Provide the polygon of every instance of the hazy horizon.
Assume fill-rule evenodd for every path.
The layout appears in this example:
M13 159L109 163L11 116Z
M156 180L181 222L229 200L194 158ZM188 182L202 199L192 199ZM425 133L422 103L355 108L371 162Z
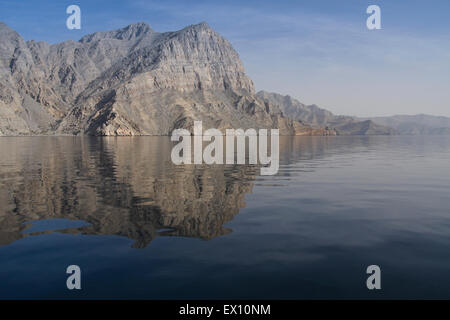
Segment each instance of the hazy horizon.
M449 99L450 73L449 22L445 15L450 4L443 1L435 1L431 7L413 0L406 5L399 2L377 1L368 2L355 0L337 4L329 0L312 3L291 3L287 1L253 1L220 3L216 1L198 1L194 2L170 0L163 3L136 1L121 4L99 1L95 4L84 1L77 1L82 11L82 30L68 30L65 25L67 1L56 4L45 0L38 4L31 2L0 1L2 15L0 19L28 40L44 41L55 43L71 39L78 40L84 35L95 32L121 28L127 25L142 21L148 23L155 31L162 32L177 30L189 25L205 21L215 30L230 41L241 57L247 73L253 81L257 90L287 94L307 105L315 104L336 114L364 117L425 114L450 117ZM381 7L382 29L369 31L366 27L366 7L374 3Z

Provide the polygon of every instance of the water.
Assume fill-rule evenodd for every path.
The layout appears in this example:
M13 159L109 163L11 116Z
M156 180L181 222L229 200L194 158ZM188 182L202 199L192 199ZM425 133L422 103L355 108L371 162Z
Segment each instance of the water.
M277 176L259 176L259 169L252 166L174 166L170 160L171 143L168 137L81 138L77 137L20 137L0 138L0 298L93 298L212 299L269 298L290 299L327 298L450 298L450 137L409 137L393 136L389 137L282 137L280 141L280 170ZM66 267L72 264L80 265L82 272L82 291L66 289ZM381 291L369 291L366 287L366 267L373 264L381 266Z

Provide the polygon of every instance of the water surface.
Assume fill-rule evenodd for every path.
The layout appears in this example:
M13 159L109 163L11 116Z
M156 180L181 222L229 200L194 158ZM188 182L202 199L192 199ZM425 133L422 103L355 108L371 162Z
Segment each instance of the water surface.
M102 138L60 137L3 137L0 141L0 298L149 298L153 299L326 298L450 298L450 137L280 137L280 170L277 176L261 176L255 166L229 165L174 166L169 158L172 145L168 137L110 137ZM80 265L82 272L82 291L69 291L66 287L66 267L72 264ZM366 287L366 267L373 264L380 265L382 273L382 291L369 291Z

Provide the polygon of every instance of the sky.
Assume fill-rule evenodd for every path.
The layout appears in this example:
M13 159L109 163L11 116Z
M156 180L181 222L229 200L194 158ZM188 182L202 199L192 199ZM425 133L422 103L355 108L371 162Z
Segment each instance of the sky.
M239 54L247 73L255 83L256 89L288 94L306 104L315 104L338 114L361 116L382 116L398 114L426 114L450 116L450 0L421 1L415 0L231 0L224 1L208 0L172 0L86 1L44 0L40 1L0 0L0 19L27 39L55 43L70 39L77 40L89 33L120 28L135 22L146 22L157 32L175 31L189 25L205 21L215 30L230 41ZM66 8L74 3L81 8L81 30L70 30L66 28ZM381 30L370 30L366 27L367 7L374 4L381 8Z

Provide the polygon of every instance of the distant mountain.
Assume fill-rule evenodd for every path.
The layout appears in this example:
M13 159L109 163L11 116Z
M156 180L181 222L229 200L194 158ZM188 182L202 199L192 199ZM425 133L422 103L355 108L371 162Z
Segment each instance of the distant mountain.
M315 105L306 105L288 95L281 95L276 93L272 93L264 91L259 91L257 96L267 102L278 106L285 116L286 116L318 128L319 127L335 131L340 135L389 135L394 134L397 132L388 126L380 125L369 119L367 120L358 120L352 117L335 115L329 111L322 109Z
M176 32L157 33L146 23L137 23L118 30L96 33L85 36L77 42L69 41L51 45L45 42L25 41L17 32L0 22L0 135L61 134L118 135L168 135L176 128L191 128L194 120L203 120L204 127L227 128L279 128L281 134L294 135L335 135L335 131L311 126L284 116L278 106L257 97L251 80L245 73L239 56L230 43L204 23L189 26Z
M441 116L434 116L422 114L417 115L399 115L387 117L359 118L362 120L367 120L369 119L378 124L391 127L398 131L400 134L411 135L446 135L450 134L450 118Z

